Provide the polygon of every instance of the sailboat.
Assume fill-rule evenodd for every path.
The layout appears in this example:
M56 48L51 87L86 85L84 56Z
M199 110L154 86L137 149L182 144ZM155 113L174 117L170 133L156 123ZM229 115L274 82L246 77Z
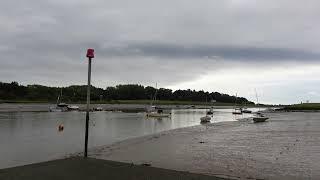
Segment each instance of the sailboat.
M67 111L68 109L68 104L61 102L62 96L62 88L60 92L60 93L57 98L56 106L54 107L50 107L49 110L51 112L60 112Z
M233 110L232 114L237 115L241 115L242 113L242 108L237 108L237 103L236 105L237 101L237 93L236 96L234 107L234 112Z
M210 107L209 111L206 112L207 115L213 115L213 107Z
M247 109L246 104L246 102L244 106L242 109L242 113L248 113L248 114L252 113L252 111Z
M149 117L157 117L155 118L169 117L172 115L168 113L164 113L163 110L153 105L153 104L156 100L157 93L158 89L157 88L157 84L156 87L156 91L151 101L150 106L147 110L147 112L146 116Z
M49 110L51 112L58 112L73 111L78 111L79 109L79 107L75 105L69 105L65 103L61 102L62 98L62 90L61 88L60 94L59 94L57 99L56 106L54 107L50 107Z
M212 115L213 117L213 108L212 106L208 112L206 109L206 115L200 118L200 123L206 123L210 122L211 118ZM206 101L207 103L207 98Z
M260 112L260 108L259 106L259 110L253 118L254 123L264 122L268 119L270 119L264 115ZM258 104L259 104L258 97L256 90L255 91L257 103Z
M211 118L209 115L208 115L201 117L200 120L201 123L206 123L210 122Z

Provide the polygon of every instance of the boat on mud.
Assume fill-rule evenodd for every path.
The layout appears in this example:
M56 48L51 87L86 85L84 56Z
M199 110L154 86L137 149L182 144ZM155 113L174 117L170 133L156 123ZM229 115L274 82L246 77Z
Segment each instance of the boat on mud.
M268 119L270 119L261 113L259 112L255 114L257 115L253 117L253 122L255 123L264 122Z
M205 116L200 118L200 123L206 123L210 122L211 118L211 117L207 115Z
M233 112L232 113L232 114L237 115L241 115L242 113L242 109L240 108L235 108Z
M60 92L60 93L57 99L56 106L49 107L49 111L52 112L58 112L73 111L79 111L79 107L75 105L69 105L60 101L62 101L62 88Z
M259 106L259 110L253 118L253 122L255 123L264 122L268 119L269 119L269 118L265 116L265 115L260 112L260 108ZM259 104L258 95L257 96L257 91L255 90L257 104Z
M213 107L211 107L209 111L206 112L206 115L213 115Z

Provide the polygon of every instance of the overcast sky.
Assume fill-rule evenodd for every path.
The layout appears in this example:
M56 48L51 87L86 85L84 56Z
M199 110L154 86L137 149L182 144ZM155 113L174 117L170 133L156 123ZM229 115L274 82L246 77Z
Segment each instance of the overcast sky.
M75 84L86 84L87 63L85 52L87 48L94 48L97 56L93 61L92 84L103 88L122 83L135 83L153 86L157 83L161 87L176 89L190 89L214 91L247 97L250 100L255 101L254 89L257 89L261 103L297 103L308 100L315 102L320 102L320 2L316 0L200 0L113 0L53 0L39 1L12 0L0 2L0 81L8 82L15 81L24 84L40 84L54 86L65 86Z

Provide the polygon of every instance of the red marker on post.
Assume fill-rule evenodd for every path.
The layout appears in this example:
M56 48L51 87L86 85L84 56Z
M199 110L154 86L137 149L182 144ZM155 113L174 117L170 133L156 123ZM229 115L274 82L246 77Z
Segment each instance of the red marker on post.
M86 119L85 136L85 146L84 155L85 159L87 156L88 142L88 138L89 120L90 102L90 95L91 77L91 59L94 58L94 49L87 49L87 52L86 56L88 59L88 77L87 94L87 100L86 115Z
M90 58L94 58L94 49L87 49L87 53L86 58L87 56L90 60Z

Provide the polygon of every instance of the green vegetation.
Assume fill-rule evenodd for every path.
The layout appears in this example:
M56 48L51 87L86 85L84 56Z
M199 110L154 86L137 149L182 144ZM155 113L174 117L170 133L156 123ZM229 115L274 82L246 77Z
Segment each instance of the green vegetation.
M301 103L303 104L298 104L287 106L282 109L286 110L290 110L288 111L295 110L320 110L320 103Z
M236 97L216 92L209 92L190 90L180 90L172 91L171 89L161 88L157 89L149 86L145 87L141 85L131 84L125 85L118 85L114 87L108 87L105 89L99 88L92 86L91 91L91 97L92 103L130 104L148 104L155 94L156 90L157 90L156 104L170 104L177 105L188 104L209 105L211 100L216 100L215 105L230 105L234 104ZM8 83L0 83L0 102L15 103L46 103L48 102L55 103L62 89L62 101L69 103L84 103L86 100L86 85L74 85L67 87L51 87L39 85L28 85L26 86L20 85L16 82ZM252 105L253 103L242 97L238 97L236 102L239 104L243 104Z

